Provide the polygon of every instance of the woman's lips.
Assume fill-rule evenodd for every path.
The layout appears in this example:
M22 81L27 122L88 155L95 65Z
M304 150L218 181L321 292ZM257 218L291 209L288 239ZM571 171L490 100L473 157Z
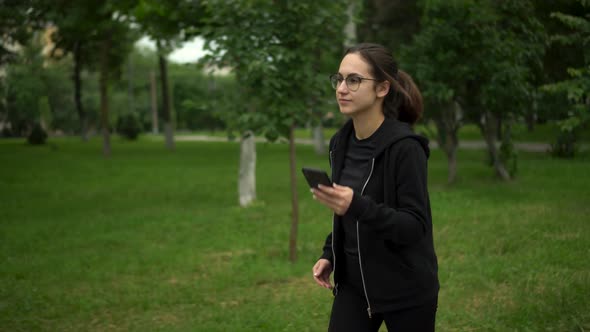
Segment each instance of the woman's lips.
M345 99L338 99L338 103L341 104L347 104L352 102L351 100Z

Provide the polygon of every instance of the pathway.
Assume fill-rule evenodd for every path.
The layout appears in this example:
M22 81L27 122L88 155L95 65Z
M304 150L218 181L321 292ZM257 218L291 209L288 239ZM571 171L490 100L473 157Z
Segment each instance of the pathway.
M517 150L529 152L545 152L550 149L550 145L545 143L533 142L517 142L515 145ZM225 142L229 141L227 137L223 137L202 135L177 135L174 140L181 141L198 141L221 142ZM486 145L484 141L459 141L459 148L471 150L482 149L486 148ZM297 144L311 145L314 142L310 139L296 139ZM434 149L438 148L436 141L430 141L430 147ZM262 137L256 137L257 142L265 142L266 140ZM283 143L287 142L283 139L278 142Z

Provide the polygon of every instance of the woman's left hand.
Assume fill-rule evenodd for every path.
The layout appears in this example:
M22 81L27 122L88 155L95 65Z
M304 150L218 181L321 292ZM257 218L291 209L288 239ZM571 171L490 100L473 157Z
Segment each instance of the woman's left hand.
M334 213L340 216L344 215L348 209L351 203L353 196L353 191L351 187L341 186L337 184L333 184L333 187L325 186L320 184L317 188L310 189L313 194L313 198L329 208L334 211Z

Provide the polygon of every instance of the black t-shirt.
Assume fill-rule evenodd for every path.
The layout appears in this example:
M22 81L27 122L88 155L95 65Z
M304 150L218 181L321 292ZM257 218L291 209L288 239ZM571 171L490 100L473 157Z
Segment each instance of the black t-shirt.
M364 184L363 182L368 174L372 158L377 147L378 138L382 133L382 125L369 137L365 139L357 139L354 131L350 136L344 162L339 185L351 187L356 192L360 193ZM356 220L349 216L345 215L342 219L344 234L345 270L344 277L347 282L353 285L361 285L360 268L358 258L358 247L356 225Z

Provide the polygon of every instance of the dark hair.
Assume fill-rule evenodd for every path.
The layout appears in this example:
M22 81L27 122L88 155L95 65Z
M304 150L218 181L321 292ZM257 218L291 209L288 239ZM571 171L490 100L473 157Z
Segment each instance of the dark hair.
M382 82L389 81L391 85L389 93L385 96L383 106L383 112L386 117L391 117L407 123L413 124L421 118L423 111L423 105L422 96L418 88L409 74L399 69L397 64L393 57L392 53L382 45L370 43L361 43L346 50L344 55L351 54L359 54L370 66L375 79Z

